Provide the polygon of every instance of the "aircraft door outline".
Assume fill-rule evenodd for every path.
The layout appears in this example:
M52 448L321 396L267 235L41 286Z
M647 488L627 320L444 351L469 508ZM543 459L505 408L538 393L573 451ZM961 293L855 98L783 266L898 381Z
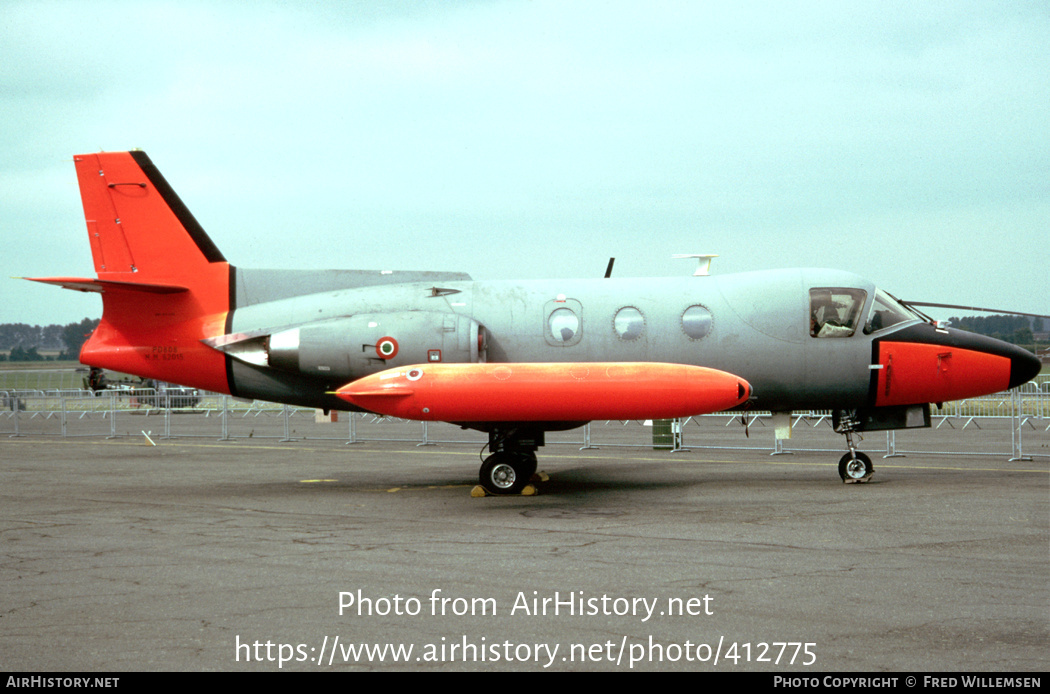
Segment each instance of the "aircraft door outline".
M871 294L860 287L821 285L807 289L808 307L809 345L806 352L805 386L814 399L836 402L842 407L849 405L855 406L867 400L872 359L871 338L861 330Z
M544 337L548 345L559 347L568 347L576 345L581 341L583 334L583 324L582 305L580 301L559 295L555 300L549 301L544 305Z

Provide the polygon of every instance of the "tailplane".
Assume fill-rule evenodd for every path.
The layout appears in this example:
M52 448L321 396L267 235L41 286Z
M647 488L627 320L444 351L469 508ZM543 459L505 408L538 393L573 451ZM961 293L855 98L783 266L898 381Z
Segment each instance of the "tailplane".
M103 313L101 323L81 350L80 360L85 364L220 392L229 392L225 356L199 342L203 338L226 333L233 269L144 151L76 155L74 159L97 278L28 278L76 290L102 293Z

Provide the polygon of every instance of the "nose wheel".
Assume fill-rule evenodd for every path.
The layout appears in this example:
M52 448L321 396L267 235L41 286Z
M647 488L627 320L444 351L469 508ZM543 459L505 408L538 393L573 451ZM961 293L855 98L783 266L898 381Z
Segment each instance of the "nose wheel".
M852 450L842 457L839 462L839 475L843 482L847 484L867 482L873 475L874 473L873 465L869 457L862 452Z
M845 484L867 483L874 475L874 467L869 457L862 452L856 450L854 438L857 425L856 411L837 411L835 418L835 430L845 435L849 451L840 459L838 469L840 477Z

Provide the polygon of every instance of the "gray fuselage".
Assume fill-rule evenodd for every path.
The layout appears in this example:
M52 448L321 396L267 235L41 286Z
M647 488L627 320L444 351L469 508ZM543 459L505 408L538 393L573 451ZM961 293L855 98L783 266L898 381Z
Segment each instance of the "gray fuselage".
M455 321L472 322L483 329L484 345L477 357L492 362L596 362L633 361L679 363L715 368L744 377L753 387L752 409L775 410L862 406L869 394L872 337L859 330L844 339L819 339L810 334L810 290L815 287L853 288L866 293L862 316L868 311L876 289L871 282L847 272L811 269L778 270L698 277L500 281L472 281L463 274L328 272L321 292L299 293L317 288L317 273L308 286L302 273L238 269L231 332L246 333L313 325L324 344L323 361L350 360L332 373L284 373L234 361L230 377L237 395L339 409L347 405L324 393L365 374L420 362L437 349L446 361L470 360L462 350L457 353L449 341L467 339ZM381 335L396 338L402 349L390 360L377 359L370 348Z

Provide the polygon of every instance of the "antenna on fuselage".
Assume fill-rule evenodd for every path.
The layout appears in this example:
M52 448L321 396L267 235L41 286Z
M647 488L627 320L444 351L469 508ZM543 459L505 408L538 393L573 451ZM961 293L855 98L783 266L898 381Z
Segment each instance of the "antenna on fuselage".
M611 257L608 263L604 278L610 278L611 276L615 258Z
M673 259L694 258L698 260L698 267L692 276L708 276L713 258L718 257L718 254L676 254L672 256Z

